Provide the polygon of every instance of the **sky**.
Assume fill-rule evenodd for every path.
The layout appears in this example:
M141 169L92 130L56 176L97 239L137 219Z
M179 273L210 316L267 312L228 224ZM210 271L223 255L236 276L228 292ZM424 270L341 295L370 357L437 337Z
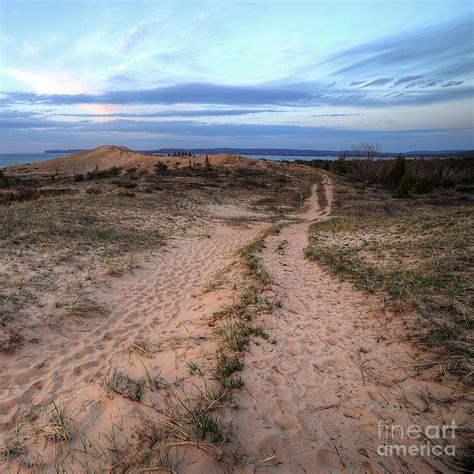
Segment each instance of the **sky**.
M385 151L474 149L474 0L310 0L300 1L258 0L172 1L0 0L0 152L41 152L46 149L90 148L104 144L115 144L137 149L155 149L165 147L250 147L341 150L361 141L377 141Z

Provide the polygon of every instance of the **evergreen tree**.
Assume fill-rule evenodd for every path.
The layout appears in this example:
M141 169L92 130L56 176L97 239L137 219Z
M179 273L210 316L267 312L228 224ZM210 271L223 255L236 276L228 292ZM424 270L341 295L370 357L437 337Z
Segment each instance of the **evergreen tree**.
M391 170L387 174L384 179L384 183L391 189L397 189L401 182L403 177L407 172L407 165L406 160L404 156L400 154L395 161Z
M409 171L405 169L405 171L397 187L396 188L395 197L401 198L408 197L410 192L415 184L416 181L412 175Z
M335 172L339 174L345 174L347 171L346 155L345 152L340 152L339 155L338 159L335 166Z

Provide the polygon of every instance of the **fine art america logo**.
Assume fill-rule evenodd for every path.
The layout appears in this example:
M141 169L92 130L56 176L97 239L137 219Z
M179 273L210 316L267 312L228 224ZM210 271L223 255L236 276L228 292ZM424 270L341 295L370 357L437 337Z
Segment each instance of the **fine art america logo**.
M455 456L455 446L454 444L456 425L455 421L448 425L429 425L424 428L416 424L410 425L406 428L400 425L392 424L385 421L379 421L378 426L378 434L379 438L382 442L377 449L377 453L382 456L439 456L443 455L451 456Z

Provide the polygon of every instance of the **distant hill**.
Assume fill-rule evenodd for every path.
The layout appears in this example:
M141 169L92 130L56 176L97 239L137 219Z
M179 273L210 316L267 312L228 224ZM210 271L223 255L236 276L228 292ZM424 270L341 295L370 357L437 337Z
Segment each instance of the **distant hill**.
M459 155L474 154L474 150L440 150L436 151L424 150L419 150L415 151L410 151L403 154L408 155L425 156L442 155Z
M189 149L183 148L164 148L156 150L147 150L146 153L163 153L186 152L190 152L194 154L217 154L222 153L229 154L252 155L274 155L297 156L338 156L339 151L327 150L310 150L288 149L258 148L193 148Z
M165 148L149 150L136 150L142 153L157 154L169 154L182 152L186 152L194 154L223 154L221 153L230 154L263 155L276 155L299 156L338 156L339 151L311 150L284 149L256 148L258 149L239 148L178 148ZM75 153L81 151L86 151L86 149L66 149L64 150L58 149L52 150L45 150L45 153L57 154L58 153Z
M142 153L155 154L191 153L194 154L227 154L250 155L258 155L262 156L269 155L296 156L306 156L310 157L327 156L338 156L340 151L331 150L289 149L267 148L183 148L177 147L175 148L164 148L148 150L138 150ZM418 150L402 153L406 156L418 156L422 157L435 156L465 156L474 155L474 150ZM72 150L46 150L45 153L74 153L86 150L83 149L76 149ZM384 152L380 156L395 156L399 154L398 152ZM354 153L351 149L343 151L349 156Z
M21 175L51 175L74 176L83 175L87 173L108 170L114 167L124 170L129 169L152 172L156 171L156 167L160 164L172 169L184 168L189 166L204 167L207 162L212 165L226 167L253 167L258 168L264 166L261 161L230 154L210 154L207 161L204 156L196 157L181 157L177 159L166 156L135 151L122 146L104 145L94 149L86 150L40 162L28 163L15 165L5 168L6 174Z
M45 150L44 153L57 154L63 153L67 154L74 153L82 151L84 151L87 149L58 149L54 150Z

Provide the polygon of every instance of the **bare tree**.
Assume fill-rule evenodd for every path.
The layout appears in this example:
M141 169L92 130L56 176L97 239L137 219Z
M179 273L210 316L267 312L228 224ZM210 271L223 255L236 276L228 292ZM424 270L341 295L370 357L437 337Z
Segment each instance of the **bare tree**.
M362 159L373 160L380 154L382 149L381 145L377 142L362 142L359 144L351 146L355 156L356 157Z
M76 181L80 181L83 180L84 176L83 177L84 171L84 165L81 165L74 161L71 165L71 170L73 174L73 176Z
M156 174L160 176L166 174L168 171L168 167L165 163L161 162L158 162L155 166L155 170Z
M365 186L378 181L382 176L384 169L384 163L380 162L377 158L381 153L382 148L380 144L376 142L362 142L359 144L352 146L354 157L350 164L349 171L353 178L360 182Z

